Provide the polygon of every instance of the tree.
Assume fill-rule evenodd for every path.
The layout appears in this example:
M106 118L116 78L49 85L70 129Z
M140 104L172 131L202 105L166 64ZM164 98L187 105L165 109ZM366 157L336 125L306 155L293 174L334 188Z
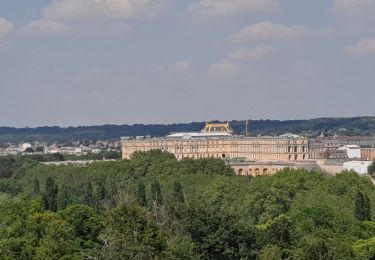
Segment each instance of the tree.
M300 250L299 255L296 256L296 259L311 260L331 260L338 259L335 255L334 249L325 239L318 237L306 237L300 242L303 242L299 245L298 249Z
M99 210L101 202L106 198L106 193L105 182L103 181L97 181L97 187L95 199L96 203L95 202L96 210Z
M293 227L292 222L288 216L284 215L281 215L269 221L262 227L265 229L266 236L268 241L272 244L283 246L287 247L288 246L292 244L292 237Z
M72 256L77 252L74 236L73 229L71 225L61 219L56 213L50 212L43 212L41 213L36 213L30 216L27 222L27 227L25 231L27 232L26 238L28 238L27 245L24 250L26 251L25 253L29 256L28 259L78 259Z
M70 204L70 196L69 189L66 185L62 185L58 192L58 208L59 210L64 209Z
M40 192L40 185L38 179L35 178L33 181L33 193L34 195L38 195Z
M375 159L372 164L368 167L368 174L374 177L375 173Z
M46 211L47 210L53 211L56 212L57 208L57 203L58 187L55 183L55 181L51 178L53 177L48 177L45 184L45 192L43 198Z
M181 184L179 181L175 181L174 185L174 189L173 191L174 197L177 202L183 203L185 200Z
M282 248L276 245L266 245L268 246L264 247L260 253L260 260L279 260L283 259L283 253Z
M34 149L33 149L29 147L25 149L24 153L29 154L30 154L34 153Z
M106 229L105 233L102 236L104 242L104 246L102 252L104 259L158 259L158 257L166 248L166 235L158 226L154 220L148 215L143 207L131 205L124 205L110 211L106 219L107 223L105 223Z
M371 237L370 239L364 240L360 240L356 241L353 245L353 249L356 254L362 257L364 258L362 259L374 259L375 257L375 237Z
M201 259L256 259L259 249L256 239L258 232L253 226L248 226L242 223L236 215L221 208L214 205L193 201L188 204L179 204L173 209L173 213L182 225L182 229L191 236L191 238L197 248L198 252L202 255Z
M354 212L355 218L361 221L366 221L366 220L370 221L371 219L371 206L369 197L365 194L359 191L357 191L355 199L355 208Z
M137 201L140 206L147 207L147 200L145 186L143 182L139 182L138 184L137 193Z
M84 199L85 204L90 205L88 206L92 206L94 205L94 201L93 190L91 181L88 181L86 185Z
M156 205L157 206L161 206L163 204L163 200L161 191L160 184L158 180L154 179L151 185L151 191L152 199Z
M75 236L78 240L82 248L92 248L99 243L99 234L103 227L102 222L100 218L96 213L94 209L88 206L80 205L70 205L64 210L59 212L59 214L62 218L64 220L72 226Z
M0 178L8 178L12 176L16 168L16 161L13 157L9 156L3 156L5 157L0 157Z

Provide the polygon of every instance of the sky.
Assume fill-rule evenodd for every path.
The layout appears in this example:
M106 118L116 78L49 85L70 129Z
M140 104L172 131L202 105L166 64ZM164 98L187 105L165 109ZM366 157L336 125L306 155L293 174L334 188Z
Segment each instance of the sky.
M71 126L104 124L169 123L218 120L247 119L299 119L328 117L375 116L375 0L121 0L0 0L0 126L32 127L39 126Z

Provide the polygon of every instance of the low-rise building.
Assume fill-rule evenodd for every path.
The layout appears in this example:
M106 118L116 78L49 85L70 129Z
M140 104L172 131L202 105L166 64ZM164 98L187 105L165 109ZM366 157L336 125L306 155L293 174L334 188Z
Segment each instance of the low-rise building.
M361 147L357 145L346 145L341 147L340 146L339 150L345 151L349 159L360 159L361 157Z
M359 174L364 175L368 173L368 168L372 163L372 161L349 161L343 163L343 170L354 171L358 173Z

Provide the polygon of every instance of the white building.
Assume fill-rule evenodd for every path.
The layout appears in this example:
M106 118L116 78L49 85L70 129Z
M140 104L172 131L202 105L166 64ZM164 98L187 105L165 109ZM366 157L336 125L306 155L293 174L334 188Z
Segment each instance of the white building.
M29 143L23 143L21 146L22 151L24 151L29 148L32 148L32 145Z
M368 173L368 167L373 163L370 161L349 161L343 163L343 170L354 171L358 173L359 174L363 175Z
M361 147L357 145L346 145L344 146L339 148L339 150L343 150L346 151L347 155L349 159L360 159L361 157Z

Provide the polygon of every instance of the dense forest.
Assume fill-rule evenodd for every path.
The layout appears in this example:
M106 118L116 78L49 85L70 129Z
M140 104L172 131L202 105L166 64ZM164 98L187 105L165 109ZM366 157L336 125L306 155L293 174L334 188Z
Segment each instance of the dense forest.
M239 177L221 160L212 158L195 160L189 159L177 161L173 155L159 151L135 153L131 160L121 160L110 162L98 162L84 167L74 166L48 166L39 163L38 158L22 157L0 157L0 259L310 259L375 259L375 192L374 185L369 177L362 177L350 172L345 172L336 176L328 176L320 172L309 172L301 170L285 170L273 176L255 177ZM374 164L369 170L373 175L375 171Z
M72 140L92 141L101 140L117 140L122 136L164 136L172 132L191 131L200 131L204 126L205 122L195 122L193 123L162 125L164 124L145 125L141 124L131 125L113 125L91 126L69 127L65 128L59 127L18 128L4 127L0 127L0 144L16 142L27 142L37 141L48 142L68 142ZM322 131L331 134L335 133L349 135L375 135L375 117L355 117L353 118L323 118L307 120L288 120L284 121L274 120L254 120L250 122L250 131L252 135L266 134L271 135L278 135L287 132L291 132L297 134L314 135ZM231 121L230 123L236 134L245 134L245 121Z

